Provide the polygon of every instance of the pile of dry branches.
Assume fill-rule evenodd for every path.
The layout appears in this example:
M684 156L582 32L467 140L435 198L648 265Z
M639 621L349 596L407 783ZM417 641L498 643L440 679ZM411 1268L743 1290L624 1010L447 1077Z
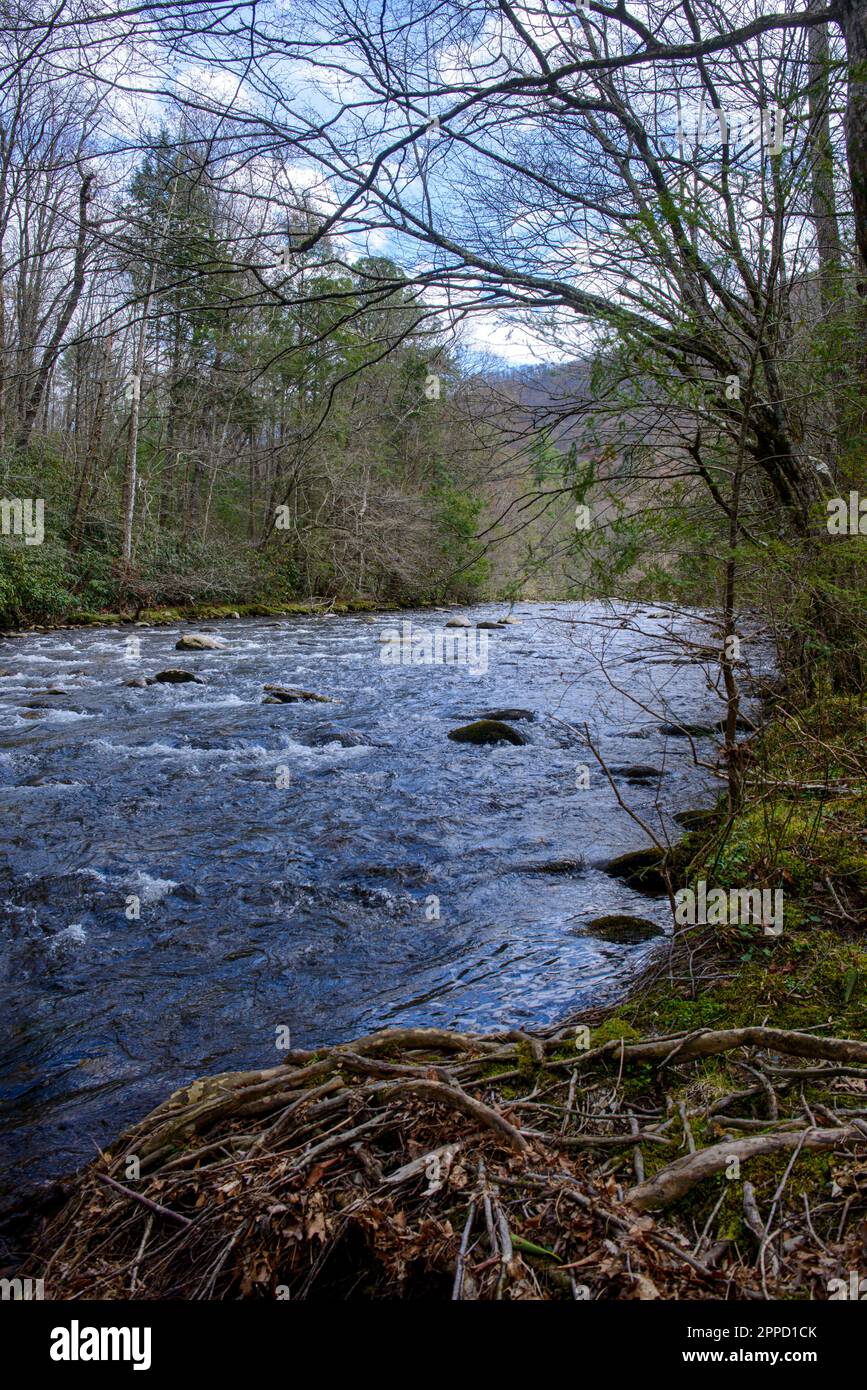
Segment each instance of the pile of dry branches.
M456 1299L828 1297L829 1281L854 1266L867 1230L867 1043L759 1027L694 1033L585 1048L573 1026L546 1038L524 1034L466 1035L434 1029L386 1030L326 1051L288 1053L283 1064L268 1070L218 1075L176 1093L75 1179L63 1207L43 1224L28 1264L52 1298L452 1298ZM789 1180L805 1150L835 1150L835 1183L819 1201L789 1199ZM780 1154L774 1193L761 1211L749 1177L751 1158ZM745 1166L736 1187L743 1225L735 1236L720 1234L715 1217L732 1190L733 1158ZM721 1059L747 1082L723 1096L703 1080L707 1058ZM683 1198L708 1182L720 1198L700 1227ZM642 1088L623 1086L639 1066Z

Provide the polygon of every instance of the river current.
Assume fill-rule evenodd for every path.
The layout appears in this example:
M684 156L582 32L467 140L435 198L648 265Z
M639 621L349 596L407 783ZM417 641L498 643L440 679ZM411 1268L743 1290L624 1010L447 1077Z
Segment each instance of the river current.
M602 868L613 855L648 843L582 740L585 723L598 754L613 767L641 764L657 772L641 782L614 774L622 798L660 834L678 838L675 811L712 802L720 784L694 760L689 740L662 732L664 722L715 723L723 709L706 672L676 641L687 632L709 641L700 616L674 618L658 607L522 603L513 610L521 624L485 633L486 660L473 664L385 664L383 636L405 623L434 634L446 612L248 620L157 628L78 629L0 640L0 1008L3 1018L0 1195L78 1166L179 1085L204 1072L276 1064L278 1039L300 1047L345 1040L381 1025L418 1024L481 1029L542 1025L624 990L654 944L616 944L585 934L599 914L629 912L671 927L667 902L639 895ZM480 715L514 707L535 715L512 723L528 742L477 747L448 740L448 731ZM267 683L306 688L331 702L263 703ZM229 644L220 651L176 652L178 636L204 630ZM129 680L180 666L205 683L130 685ZM502 615L503 606L466 609L473 623ZM713 761L714 739L702 738L701 758Z

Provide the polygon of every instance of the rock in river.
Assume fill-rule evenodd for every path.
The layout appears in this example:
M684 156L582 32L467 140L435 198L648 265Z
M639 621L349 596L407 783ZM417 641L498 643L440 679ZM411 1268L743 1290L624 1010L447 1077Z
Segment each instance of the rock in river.
M176 650L186 651L209 650L219 650L227 648L228 644L221 639L199 634L189 634L180 638L176 644Z
M666 723L659 726L661 732L668 736L677 737L691 737L696 738L712 736L715 731L709 726L689 723L681 724Z
M488 620L476 623L477 629L498 630L502 629L504 623L500 621L486 621Z
M651 895L664 893L666 889L666 881L662 871L665 861L665 855L656 847L649 847L644 849L625 853L609 861L605 866L605 872L612 876L625 880L628 885L634 889Z
M716 818L718 813L713 809L689 809L674 814L674 820L688 830L693 830L713 822Z
M609 770L613 776L621 776L631 781L636 780L640 781L658 777L662 775L661 769L648 765L638 765L612 766Z
M735 726L737 732L753 733L757 731L757 727L753 721L743 715L737 717ZM727 720L723 718L716 723L714 727L720 733L725 733L727 724Z
M313 747L323 747L336 743L345 748L364 747L371 747L376 746L369 735L352 730L329 728L328 729L316 731L311 741Z
M583 860L579 858L524 863L517 866L517 871L521 873L532 873L571 876L583 873L585 865Z
M189 682L206 684L202 678L190 672L176 668L168 668L147 679L148 684L155 683L184 683Z
M466 617L460 616L456 616L451 618L445 623L445 627L450 628L468 628L472 626L470 622Z
M453 741L477 744L491 744L499 742L507 742L517 745L523 745L528 741L519 733L507 724L495 719L482 719L450 731L448 737Z
M609 942L632 945L664 934L663 929L658 925L648 920L625 914L610 914L592 920L585 929L584 934Z
M327 703L331 702L330 698L298 688L286 688L276 685L264 685L264 689L269 697L264 703L283 703L312 702Z

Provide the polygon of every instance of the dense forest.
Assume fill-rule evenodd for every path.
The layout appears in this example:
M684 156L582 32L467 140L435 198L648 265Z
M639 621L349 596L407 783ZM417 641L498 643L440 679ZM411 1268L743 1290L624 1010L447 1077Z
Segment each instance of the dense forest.
M280 801L244 819L271 770L224 793L233 819L221 853L167 866L131 831L125 892L140 874L166 914L175 891L251 937L273 910L283 942L323 893L290 977L313 1011L274 1067L262 1042L286 1021L249 986L249 1035L233 1050L195 1042L202 1069L225 1070L126 1114L131 1129L88 1168L42 1195L6 1243L11 1267L51 1271L57 1298L573 1300L859 1300L867 1226L863 1169L867 1075L867 729L867 5L864 0L685 0L608 5L601 0L324 0L101 6L0 3L6 38L0 93L0 618L10 652L59 663L54 684L17 709L28 760L42 752L32 726L66 691L64 669L101 681L119 633L160 626L217 665L114 678L112 704L60 712L120 721L97 743L108 790L132 819L159 804L161 758L198 758L158 809L197 827L208 757L278 758L304 831ZM405 613L498 644L478 686L386 686L370 615ZM505 940L467 967L460 952L506 918L538 946L532 912L585 883L596 909L564 912L531 980ZM616 999L584 987L563 942L592 933L618 950L666 935ZM379 957L357 990L381 1012L351 1012L346 982L412 889L426 928ZM212 885L209 866L258 845L276 825L292 853ZM80 852L93 881L112 884L109 831ZM49 645L57 628L107 627L106 649ZM451 991L512 971L501 997L453 1005ZM49 930L11 868L12 922ZM386 998L395 960L410 973L427 950L432 974ZM81 947L108 909L100 897L74 909ZM130 787L113 776L144 747L148 773ZM259 881L300 894L281 917ZM150 743L126 744L126 718L149 722ZM318 618L362 614L332 639ZM227 676L219 662L245 639L251 650ZM486 883L449 878L491 858ZM335 952L326 989L319 973L323 936ZM282 663L325 687L286 686ZM169 1256L151 1237L167 1221L176 1232ZM384 841L397 858L356 867ZM196 725L208 688L226 698ZM191 639L183 623L222 623Z
M88 154L88 128L99 112L81 112L80 87L71 82L46 93L27 71L18 78L14 110L4 133L2 398L3 488L7 497L41 496L50 522L44 549L3 550L2 609L13 622L80 611L196 602L282 602L311 595L429 601L446 593L471 593L481 576L473 542L479 517L486 442L472 387L446 348L444 335L394 262L380 256L338 262L327 239L305 254L290 286L273 262L274 247L302 234L278 200L261 212L262 196L226 195L210 172L208 147L161 131L114 198L103 160Z

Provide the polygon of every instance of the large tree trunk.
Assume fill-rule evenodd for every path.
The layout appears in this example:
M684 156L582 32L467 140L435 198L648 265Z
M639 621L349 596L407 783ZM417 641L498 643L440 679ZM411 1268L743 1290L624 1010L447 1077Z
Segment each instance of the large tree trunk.
M811 171L811 201L813 218L816 230L820 272L820 285L824 310L828 312L839 298L842 255L834 182L834 160L829 117L829 44L827 28L816 26L809 30L809 65L810 83L808 92L811 142L813 152ZM810 10L818 9L819 0L810 0Z

